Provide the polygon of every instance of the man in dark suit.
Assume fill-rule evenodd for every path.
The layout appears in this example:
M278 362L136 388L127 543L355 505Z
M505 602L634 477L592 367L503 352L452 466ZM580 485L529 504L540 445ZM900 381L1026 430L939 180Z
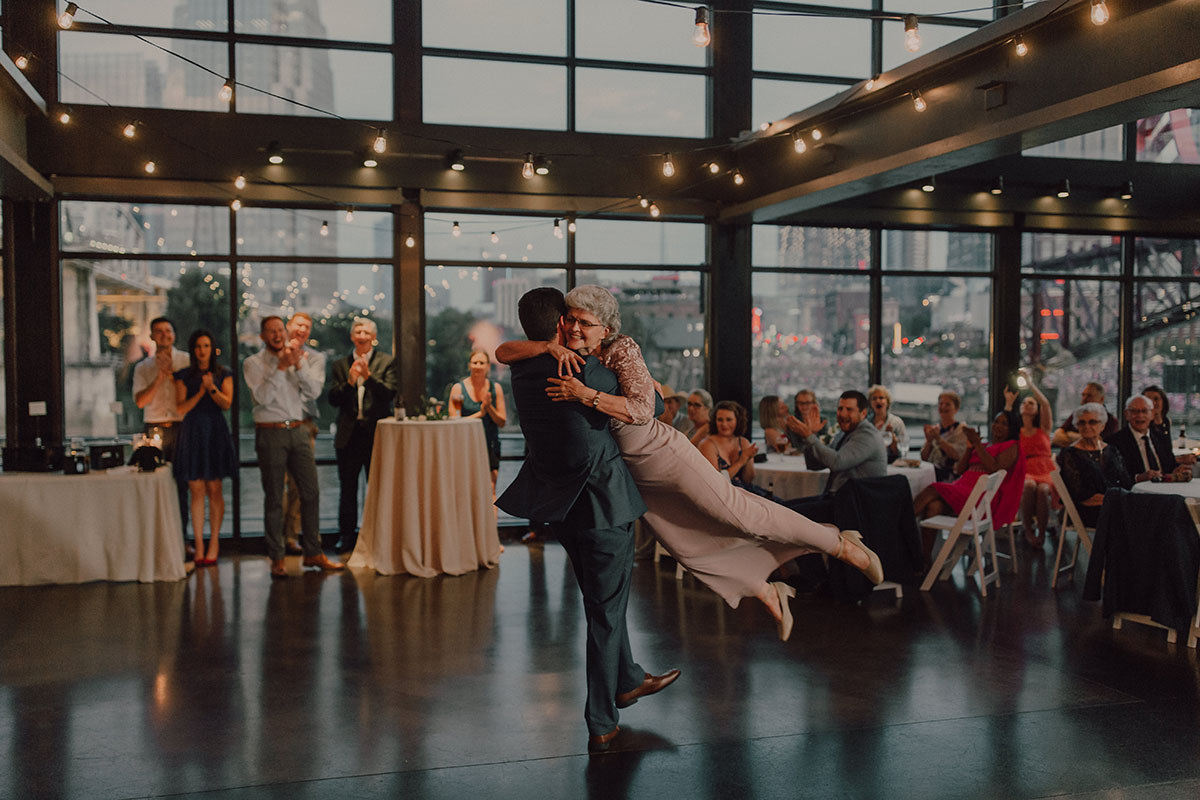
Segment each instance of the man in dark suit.
M1171 442L1165 435L1151 430L1153 402L1143 395L1135 395L1126 402L1125 413L1127 425L1106 439L1109 444L1116 447L1129 472L1134 475L1135 483L1150 480L1177 481L1187 481L1191 479L1191 467L1180 463L1173 454Z
M393 357L374 348L377 343L377 327L373 320L355 317L350 334L354 349L352 353L334 363L331 372L332 385L328 393L328 400L338 411L335 447L340 487L338 519L339 541L336 549L340 552L353 550L357 537L358 505L357 501L359 472L369 473L376 423L390 413L398 382Z
M559 376L559 364L551 355L543 354L511 364L512 393L526 441L526 457L518 476L496 503L507 513L539 523L548 523L569 556L583 598L587 629L586 661L588 690L584 716L589 732L589 750L606 750L619 732L617 710L666 687L680 675L677 669L657 677L645 672L632 658L625 619L630 587L634 553L633 522L647 510L608 430L608 418L592 407L572 402L554 402L547 394L548 378ZM558 326L566 310L562 292L542 286L523 295L518 304L519 320L531 342L556 342ZM613 395L620 391L615 375L589 356L579 377L587 386Z

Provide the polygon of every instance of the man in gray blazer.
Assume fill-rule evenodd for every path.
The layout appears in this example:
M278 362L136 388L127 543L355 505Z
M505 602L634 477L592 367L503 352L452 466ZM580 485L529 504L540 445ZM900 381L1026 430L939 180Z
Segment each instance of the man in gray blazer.
M824 444L804 421L788 419L787 427L801 437L808 465L832 470L825 490L826 495L833 495L851 478L884 477L887 473L886 447L879 432L867 417L868 401L864 394L854 389L842 393L839 399L836 418L840 430L829 445Z
M586 663L588 691L584 717L589 731L589 750L606 750L619 733L617 710L666 687L679 676L678 669L653 677L633 660L625 622L634 553L633 522L647 510L612 438L605 414L580 403L552 401L547 394L548 378L558 376L559 364L552 356L545 354L511 364L512 390L526 444L526 458L517 477L496 503L506 513L549 525L568 554L582 594L587 625ZM519 319L530 341L556 342L559 322L566 309L561 291L542 286L523 295L518 304ZM613 394L621 390L614 374L589 356L579 377L588 387Z

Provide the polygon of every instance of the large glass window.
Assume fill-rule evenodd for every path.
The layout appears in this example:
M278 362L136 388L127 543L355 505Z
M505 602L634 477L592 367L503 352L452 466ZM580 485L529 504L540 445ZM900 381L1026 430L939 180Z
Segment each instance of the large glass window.
M426 57L423 62L423 113L425 122L434 123L559 130L566 129L566 68L562 66L504 62L459 58Z
M566 2L562 0L490 0L484 4L477 0L438 0L422 3L421 18L424 47L486 52L557 56L566 56Z
M754 44L753 67L756 71L863 78L868 77L870 72L871 21L865 19L823 18L755 14L753 27Z
M687 26L681 26L681 12L676 8L633 0L575 0L576 55L581 58L699 67L706 66L708 49L694 47Z
M976 28L969 27L932 24L924 21L919 24L919 31L921 42L920 49L914 53L906 49L903 23L898 20L884 20L882 31L882 64L885 71L890 70L910 60L931 52L972 32Z
M793 267L818 269L865 270L870 267L871 249L870 231L862 229L840 228L815 228L784 226L756 225L752 232L752 262L755 267Z
M181 28L208 31L224 31L228 28L227 0L193 0L185 5L174 3L148 3L143 0L88 0L76 15L78 21L88 23L106 21L119 25L133 25L146 27ZM57 13L61 13L67 4L65 0L57 0Z
M707 131L707 81L705 76L621 70L578 68L576 72L576 129L580 131L691 137L703 137Z
M237 109L243 112L280 115L327 116L327 111L350 119L390 120L393 116L392 59L389 54L310 47L291 47L239 44L236 49L238 82Z
M1022 154L1028 156L1076 158L1103 160L1122 160L1124 156L1124 125L1118 125L1024 150Z
M907 14L953 16L959 18L967 19L990 20L993 14L991 4L979 3L973 8L966 8L972 4L965 4L960 0L884 0L884 10L896 13Z
M1133 391L1137 392L1152 384L1162 387L1167 394L1174 435L1178 435L1184 425L1189 432L1189 438L1196 438L1200 427L1200 359L1200 324L1196 317L1200 307L1200 283L1193 280L1200 272L1200 240L1170 240L1141 238L1134 241L1137 275L1175 280L1138 281L1134 295Z
M1137 142L1136 157L1138 161L1192 164L1200 163L1200 109L1184 108L1138 120L1136 131Z
M278 13L278 6L256 0L235 0L234 32L239 33L365 42L388 43L392 42L392 0L314 0L291 9L288 13ZM206 0L209 5L218 5L223 19L227 0ZM148 4L139 2L144 7Z
M796 112L810 107L846 89L846 85L836 84L765 79L755 78L752 85L752 120L757 125L781 120Z
M883 233L881 244L883 269L902 270L956 271L990 272L992 268L991 235L984 233L970 233L924 230L911 231L890 230Z
M564 263L566 259L566 222L549 219L498 215L440 214L425 216L425 257L429 262L455 261L473 264L481 262L496 263Z
M87 201L62 201L59 206L61 239L61 248L64 252L196 255L200 253L215 255L229 253L229 212L226 206L194 206L173 204L126 203Z
M579 220L576 236L576 261L581 264L700 265L706 262L706 231L703 223L669 223L587 219Z

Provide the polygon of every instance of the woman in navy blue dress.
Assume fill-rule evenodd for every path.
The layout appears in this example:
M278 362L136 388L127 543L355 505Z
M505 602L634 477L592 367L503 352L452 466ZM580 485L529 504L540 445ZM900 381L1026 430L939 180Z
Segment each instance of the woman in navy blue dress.
M192 525L195 537L195 564L199 566L215 564L219 550L219 533L224 513L222 479L232 476L235 466L234 448L224 413L231 407L233 396L232 373L215 362L213 337L207 330L194 331L188 342L190 365L174 374L178 409L183 418L177 440L174 467L176 479L188 482ZM205 497L209 505L210 538L207 552L203 542Z

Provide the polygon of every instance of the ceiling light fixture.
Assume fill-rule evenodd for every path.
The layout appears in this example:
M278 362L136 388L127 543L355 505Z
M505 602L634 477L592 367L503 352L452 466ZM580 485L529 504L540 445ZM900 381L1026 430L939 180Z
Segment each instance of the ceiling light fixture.
M1123 200L1130 200L1133 196L1133 182L1130 180L1124 183L1119 197Z
M1022 35L1017 35L1014 40L1014 49L1017 56L1024 57L1029 53L1029 47L1025 42Z
M906 14L903 16L904 30L904 36L905 48L910 52L914 53L920 50L921 43L921 38L919 32L919 28L917 15L913 14Z
M930 176L923 184L921 188L923 192L930 193L934 192L936 188L936 181L934 176Z
M451 170L460 172L465 170L465 163L462 150L460 149L456 149L451 152L448 157L448 166Z
M918 113L923 112L927 109L928 105L919 90L913 90L910 95L914 108Z
M1109 21L1110 17L1110 13L1104 0L1091 0L1090 17L1092 23L1097 26L1103 25ZM73 6L73 3L67 7Z
M74 16L78 10L77 4L73 2L69 2L66 7L63 14L59 17L58 21L59 27L65 30L71 28L74 22Z
M710 18L709 9L706 7L697 7L695 13L694 27L692 39L693 44L698 47L706 47L711 43Z
M676 168L669 152L663 156L662 171L663 176L669 178L673 177L676 173Z
M1069 197L1071 193L1069 179L1064 178L1061 183L1056 195L1059 199L1065 199Z
M267 158L268 162L275 165L282 164L284 160L283 153L278 141L273 141L269 143L267 150Z
M995 196L1003 195L1004 190L1004 181L1003 176L997 176L990 190L990 193Z

